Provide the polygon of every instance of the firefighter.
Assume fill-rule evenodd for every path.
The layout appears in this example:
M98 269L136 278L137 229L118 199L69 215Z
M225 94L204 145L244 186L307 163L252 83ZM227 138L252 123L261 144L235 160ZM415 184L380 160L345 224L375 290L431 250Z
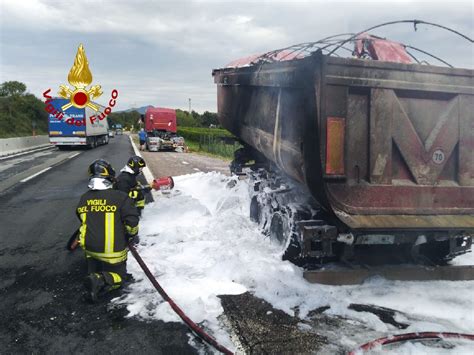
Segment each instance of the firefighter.
M87 262L88 274L85 280L85 285L90 301L95 302L100 295L121 287L126 276L127 244L137 238L139 217L131 199L125 193L113 189L113 184L115 180L115 172L109 163L104 160L96 160L89 167L89 191L82 195L76 211L81 224L79 231L79 245L84 249Z
M121 172L117 178L116 189L124 192L128 194L130 198L134 201L137 208L140 216L143 209L145 205L145 199L144 192L148 192L152 188L148 185L142 186L137 180L138 175L141 173L146 164L143 158L139 156L132 156L128 161L124 168L121 169Z

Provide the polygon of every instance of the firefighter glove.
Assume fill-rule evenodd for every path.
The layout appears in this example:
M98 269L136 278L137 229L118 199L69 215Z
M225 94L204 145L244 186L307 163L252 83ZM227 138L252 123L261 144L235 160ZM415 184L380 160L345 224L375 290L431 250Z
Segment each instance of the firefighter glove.
M128 244L137 245L139 242L139 236L137 235L127 235L127 238Z

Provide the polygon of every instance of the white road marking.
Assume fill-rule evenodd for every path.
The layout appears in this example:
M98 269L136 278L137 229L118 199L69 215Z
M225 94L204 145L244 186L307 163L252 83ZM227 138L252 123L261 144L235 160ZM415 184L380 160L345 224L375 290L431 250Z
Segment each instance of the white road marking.
M70 159L80 154L79 152L77 153L76 153L68 157L68 159Z
M52 168L50 167L48 167L28 177L21 180L19 181L23 183L30 180L31 179L49 170L50 169Z

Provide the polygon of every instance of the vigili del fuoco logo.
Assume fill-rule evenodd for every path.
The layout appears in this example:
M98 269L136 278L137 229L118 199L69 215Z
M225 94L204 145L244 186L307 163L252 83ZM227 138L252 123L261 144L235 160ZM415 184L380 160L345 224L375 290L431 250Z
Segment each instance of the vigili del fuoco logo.
M101 113L99 105L91 101L99 97L103 94L100 85L94 85L87 89L87 87L91 84L93 79L83 45L81 43L78 48L74 63L68 75L68 83L73 86L73 89L66 85L61 85L58 94L61 98L70 101L60 107L55 107L52 103L53 97L49 95L52 89L46 90L43 94L45 100L45 110L51 115L60 120L65 120L66 123L77 126L86 126L86 118L93 124L106 118L112 111L112 107L115 106L118 93L116 89L112 90L111 97L106 108ZM67 110L72 107L79 109L83 109L87 107L96 112L88 117L84 114L81 119L71 116L76 116L75 114L68 117Z

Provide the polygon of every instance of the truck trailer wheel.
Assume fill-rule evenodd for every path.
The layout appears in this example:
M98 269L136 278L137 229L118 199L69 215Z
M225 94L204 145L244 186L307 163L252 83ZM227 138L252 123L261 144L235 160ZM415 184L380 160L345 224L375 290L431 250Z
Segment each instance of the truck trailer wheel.
M298 241L298 236L295 231L292 231L289 225L288 215L280 212L275 212L272 217L270 227L270 240L275 243L281 248L282 256L282 260L288 260L296 264L300 262L298 259L301 255L301 247Z
M261 221L262 213L260 204L258 201L257 196L253 196L251 200L250 209L250 218L253 222L260 223Z
M88 148L91 149L92 149L96 148L97 144L97 142L96 137L91 137L88 144Z

